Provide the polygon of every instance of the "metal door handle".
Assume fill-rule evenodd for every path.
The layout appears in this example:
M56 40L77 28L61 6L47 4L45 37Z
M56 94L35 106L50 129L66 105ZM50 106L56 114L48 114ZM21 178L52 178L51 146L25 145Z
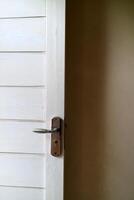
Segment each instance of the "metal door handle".
M40 134L49 134L52 133L50 134L55 133L60 131L60 128L54 128L51 130L39 128L35 129L33 132Z
M61 118L57 117L53 118L52 121L51 130L46 129L38 128L32 131L35 133L42 134L49 134L50 132L51 136L51 155L55 157L57 157L61 156L62 152L62 122Z

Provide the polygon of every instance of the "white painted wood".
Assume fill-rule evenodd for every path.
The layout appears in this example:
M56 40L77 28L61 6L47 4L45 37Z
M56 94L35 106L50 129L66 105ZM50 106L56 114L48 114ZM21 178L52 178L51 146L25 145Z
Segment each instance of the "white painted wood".
M41 120L45 120L45 105L46 107L45 100L45 89L41 88L8 88L2 87L4 88L0 88L0 119L14 119Z
M4 85L11 86L19 85L20 86L34 86L45 85L46 81L45 75L46 65L46 54L44 53L0 53L0 86Z
M26 18L20 19L1 19L0 22L0 51L45 51L46 49L46 29L45 18Z
M58 116L62 118L64 121L64 70L65 66L64 64L65 58L64 60L65 46L65 1L63 0L48 0L47 3L47 17L48 15L47 24L48 35L47 42L48 53L47 62L47 88L48 86L47 95L47 109L46 118L50 120L53 116ZM47 164L46 171L47 176L46 179L46 199L49 200L63 200L63 183L64 159L64 155L59 158L55 158L48 154L47 159L46 166ZM48 135L47 145L48 143L48 148L50 148L50 138Z
M0 199L3 200L46 200L45 195L45 189L40 189L24 188L16 188L4 187L0 187Z
M4 154L0 154L0 185L6 186L10 186L29 187L45 187L45 163L45 159L43 156L33 155L28 155Z
M45 123L33 122L18 122L4 121L0 121L0 152L4 152L31 153L45 154L46 152L46 135L42 135L31 132L38 127L45 128Z
M46 12L45 4L45 0L4 0L0 0L0 18L11 17L20 17L37 16L45 16L45 10Z
M3 74L1 74L0 85L0 154L0 189L3 200L8 200L9 198L8 193L11 197L10 200L18 199L19 200L30 200L63 200L63 181L64 155L59 158L55 158L50 155L50 135L44 136L37 135L31 132L31 128L38 127L36 128L45 127L50 128L51 117L58 116L64 120L64 61L65 15L65 0L47 0L46 8L47 12L47 18L43 17L36 17L36 15L31 18L15 18L15 13L12 19L0 19L0 69ZM42 54L41 51L46 51L44 58L40 58L36 55ZM44 63L44 59L46 59L46 64L44 64L44 68L42 68L42 63ZM40 86L45 84L45 88L36 86ZM31 71L31 77L29 77L29 71ZM40 70L39 75L35 74ZM36 187L37 194L33 187ZM29 16L32 14L28 10ZM6 17L6 12L3 11ZM47 52L46 49L46 42L47 44ZM8 73L6 76L6 69ZM33 54L36 56L33 58ZM45 189L40 189L45 187Z

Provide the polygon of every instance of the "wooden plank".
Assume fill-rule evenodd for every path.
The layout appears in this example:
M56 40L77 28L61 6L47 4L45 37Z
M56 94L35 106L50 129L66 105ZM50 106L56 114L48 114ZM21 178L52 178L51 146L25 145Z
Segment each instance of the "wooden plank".
M65 59L64 57L65 53L65 0L48 0L47 3L47 33L48 31L47 38L47 49L48 55L47 59L48 63L47 74L47 90L48 88L47 97L47 119L51 119L55 112L57 116L61 117L64 121L64 75L65 65L64 67ZM64 171L63 173L64 167L64 156L62 156L58 159L51 156L48 156L47 163L47 173L46 182L47 186L46 193L46 198L49 200L63 200L63 191L64 191L63 187Z
M4 0L0 0L0 18L11 17L20 17L37 16L45 16L46 7L45 2L45 0Z
M45 159L43 156L33 155L6 154L0 154L0 185L4 186L8 186L27 187L45 187Z
M44 105L46 105L45 102L46 101L45 94L46 90L42 88L0 88L0 119L16 119L35 120L45 120L45 110Z
M1 19L0 22L0 51L45 51L46 49L46 35L45 18L25 18L21 19Z
M5 85L16 85L29 86L27 85L33 86L44 85L46 77L45 78L46 61L46 57L45 53L0 53L0 86Z
M4 121L0 121L0 152L11 152L30 153L37 153L41 154L46 153L46 135L42 135L31 132L36 128L45 128L45 124L43 123L33 122L35 123L30 122L26 123L27 122L16 122Z
M45 190L40 189L24 188L16 188L4 187L0 187L0 199L3 200L46 200L45 195Z

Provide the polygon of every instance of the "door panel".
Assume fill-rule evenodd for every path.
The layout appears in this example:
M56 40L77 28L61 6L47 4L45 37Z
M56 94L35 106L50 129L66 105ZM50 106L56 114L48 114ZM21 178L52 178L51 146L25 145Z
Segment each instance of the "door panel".
M0 86L5 85L10 86L14 85L12 86L40 86L45 84L46 82L46 73L45 75L46 67L46 54L42 53L12 53L14 54L8 53L1 53L0 56Z
M0 118L3 119L15 119L34 120L45 120L45 109L44 105L45 101L45 89L43 88L35 88L37 87L32 88L26 87L27 88L19 87L21 88L15 87L1 87L0 90Z
M35 155L21 154L23 155L15 154L8 154L2 153L4 154L0 154L0 185L3 186L7 186L30 187L45 187L45 164L45 160L43 156Z
M0 20L0 51L45 51L46 49L46 35L45 18L39 18L29 18L3 19Z
M46 200L45 195L45 189L40 189L28 188L24 188L8 187L1 187L0 185L0 199L3 200L43 200L41 199Z
M38 127L45 128L45 124L44 123L34 122L25 122L5 121L1 121L0 124L0 152L10 152L25 153L44 154L46 153L46 136L42 135L39 135L32 132L34 129Z
M64 0L48 0L45 6L45 0L8 0L0 1L0 164L0 200L63 200L63 156L56 158L50 155L51 137L37 134L32 132L36 128L51 128L50 122L52 117L57 116L64 118L64 33L65 11Z
M0 18L13 17L20 17L37 16L45 16L46 7L45 6L45 0L4 0L0 0Z

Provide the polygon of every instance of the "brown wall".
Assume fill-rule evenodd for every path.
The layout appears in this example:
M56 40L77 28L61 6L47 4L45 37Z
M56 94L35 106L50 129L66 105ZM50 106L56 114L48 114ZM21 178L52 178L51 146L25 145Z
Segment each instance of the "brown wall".
M98 200L100 187L103 174L103 170L101 167L103 160L103 148L102 144L103 136L102 118L103 104L103 97L105 81L104 77L106 72L105 59L105 8L103 2L98 0L91 1L87 0L79 1L69 0L67 3L67 37L66 60L66 90L67 88L66 97L66 119L67 125L66 134L65 179L65 200L74 200L74 198L78 200Z
M134 17L134 6L132 1L109 0L106 5L104 1L96 0L92 1L88 0L67 0L67 24L66 47L66 123L67 125L65 133L65 200L130 200L134 200L134 160L133 156L134 142L134 94L133 90L134 82Z

